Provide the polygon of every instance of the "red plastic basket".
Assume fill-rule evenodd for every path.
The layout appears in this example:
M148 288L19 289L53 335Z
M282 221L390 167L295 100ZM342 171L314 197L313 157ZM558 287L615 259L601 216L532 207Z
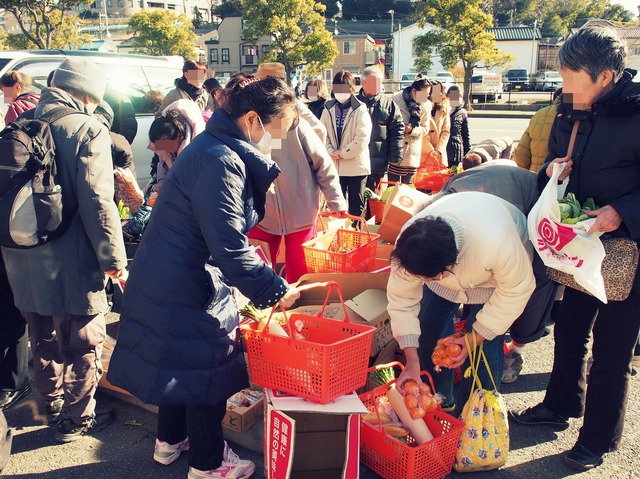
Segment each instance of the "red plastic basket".
M367 225L363 218L349 215L347 216L352 219L361 221L367 232L344 229L340 229L326 233L302 244L308 273L334 273L365 272L372 271L374 267L375 257L379 235L370 233ZM347 249L344 253L337 251L342 248Z
M416 188L420 190L426 190L434 192L439 192L447 181L452 177L451 173L439 171L431 171L428 169L418 168L413 179L413 183Z
M360 428L361 432L361 462L369 468L385 479L405 479L409 478L424 479L441 479L448 475L452 469L459 438L465 423L444 412L437 410L428 412L425 416L424 420L435 439L420 445L408 445L387 434L381 425L376 426L362 420ZM386 396L389 387L395 380L360 396L360 398L368 409L372 410L376 408L379 398ZM421 374L428 376L429 382L434 391L432 377L424 370Z
M366 382L367 370L374 327L350 323L339 286L335 281L302 286L297 290L302 290L320 286L329 288L322 310L316 316L294 313L287 317L288 337L269 334L269 322L261 331L259 323L253 322L239 325L244 337L251 380L259 385L281 391L321 403L327 403L336 398L362 387ZM345 313L344 321L331 320L322 317L333 287L336 288ZM300 334L302 339L294 339L293 330Z

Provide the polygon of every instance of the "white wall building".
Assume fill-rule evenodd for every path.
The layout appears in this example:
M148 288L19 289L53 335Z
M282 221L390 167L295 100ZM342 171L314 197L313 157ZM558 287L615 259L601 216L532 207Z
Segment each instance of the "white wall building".
M401 28L393 33L392 38L393 45L392 60L392 76L399 79L403 73L416 72L414 63L417 58L417 54L413 45L413 38L417 36L438 28L438 27L428 23L421 29L417 24L413 24L408 27ZM445 70L440 61L440 55L436 53L434 48L432 52L432 57L433 65L430 71L425 73L434 76L436 72Z
M487 30L495 35L497 49L504 52L511 53L516 59L505 66L495 67L488 70L498 73L502 73L511 68L522 68L528 70L530 74L535 74L537 71L539 47L541 36L540 30L531 26L518 26L514 27L498 27Z

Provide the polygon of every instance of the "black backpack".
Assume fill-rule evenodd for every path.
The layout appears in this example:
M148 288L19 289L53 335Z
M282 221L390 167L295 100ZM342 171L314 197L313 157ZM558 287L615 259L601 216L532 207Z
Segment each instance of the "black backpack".
M58 181L55 149L55 145L49 124L73 113L85 114L69 107L58 107L48 113L46 119L34 119L32 111L26 112L0 132L0 246L12 248L33 248L58 237L67 229L71 218L77 209L77 205L63 210L62 189Z

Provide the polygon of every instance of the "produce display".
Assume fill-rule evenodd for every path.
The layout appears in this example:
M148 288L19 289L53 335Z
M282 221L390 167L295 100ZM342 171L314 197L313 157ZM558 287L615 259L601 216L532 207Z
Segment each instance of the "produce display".
M574 224L591 218L582 210L587 210L592 211L598 209L593 198L589 198L581 205L573 193L568 193L565 198L558 200L561 217L561 223L566 224Z
M248 407L260 401L264 396L264 391L247 388L236 393L227 400L227 409L232 410L239 407Z
M412 419L422 419L428 411L436 410L442 400L433 395L430 387L427 383L422 383L419 385L414 381L411 380L404 382L403 389L405 393L404 400L404 404Z
M465 333L462 331L458 331L454 335L438 340L437 344L432 354L431 358L437 372L440 372L442 366L449 368L454 362L454 358L458 356L461 352L461 346L453 342L451 338L458 337L462 337Z
M122 220L130 219L131 215L130 208L126 206L122 200L120 200L117 205L119 215Z

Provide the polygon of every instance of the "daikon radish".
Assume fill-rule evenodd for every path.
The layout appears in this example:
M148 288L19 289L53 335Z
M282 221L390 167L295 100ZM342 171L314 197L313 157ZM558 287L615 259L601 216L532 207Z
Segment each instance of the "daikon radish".
M404 403L404 399L400 392L392 385L387 393L387 397L394 410L404 425L409 431L418 444L423 444L433 439L435 439L423 419L412 419L411 416Z
M285 337L289 337L288 333L284 329L278 322L272 319L269 323L268 332L271 334ZM263 332L268 321L269 317L268 316L260 320L258 330Z

